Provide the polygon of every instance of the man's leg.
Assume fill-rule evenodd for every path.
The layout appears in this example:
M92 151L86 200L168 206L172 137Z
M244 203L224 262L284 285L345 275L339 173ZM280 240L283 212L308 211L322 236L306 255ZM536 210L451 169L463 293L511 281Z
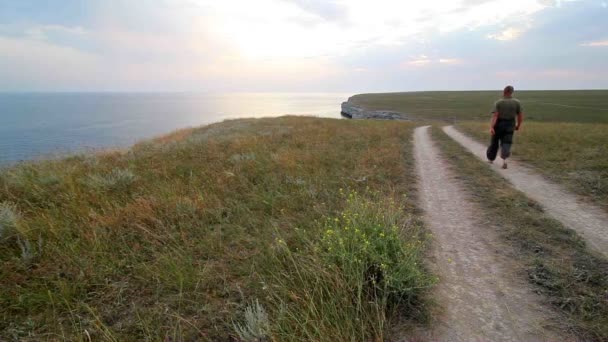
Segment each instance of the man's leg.
M503 160L503 168L505 169L507 168L507 164L506 160L510 157L511 152L511 148L513 140L513 133L506 133L501 137L500 142L501 157Z
M497 134L495 133L491 138L491 143L486 152L486 154L488 161L493 162L496 158L498 152L499 146L499 139Z

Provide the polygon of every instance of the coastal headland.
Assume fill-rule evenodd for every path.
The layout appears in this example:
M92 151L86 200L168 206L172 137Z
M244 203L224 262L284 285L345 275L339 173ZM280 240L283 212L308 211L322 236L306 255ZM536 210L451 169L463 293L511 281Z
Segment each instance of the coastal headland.
M342 105L342 114L362 121L290 116L234 120L176 131L120 151L79 154L60 159L27 162L0 168L0 340L137 340L332 341L431 340L448 336L458 338L498 336L515 337L503 327L526 330L530 323L516 317L528 317L536 323L528 338L543 336L593 341L608 339L608 260L586 243L587 236L546 209L439 130L449 121L457 131L481 143L487 141L488 109L499 94L492 92L423 92L355 95ZM542 91L517 93L528 117L513 146L516 164L560 188L567 197L575 198L584 210L597 207L598 217L608 212L608 91ZM510 321L478 326L462 324L452 304L461 300L482 313L466 316L472 318L523 310ZM491 307L492 298L509 306L509 311ZM424 122L436 127L417 128ZM493 277L478 276L479 269ZM527 305L514 305L524 297ZM465 300L473 292L476 300Z

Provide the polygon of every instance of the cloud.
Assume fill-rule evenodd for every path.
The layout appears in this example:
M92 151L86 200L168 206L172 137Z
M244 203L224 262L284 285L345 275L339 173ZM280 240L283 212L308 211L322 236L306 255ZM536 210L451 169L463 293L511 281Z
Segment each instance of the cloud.
M512 28L514 27L510 27L498 33L493 34L489 34L487 37L490 39L493 39L501 41L507 41L514 40L518 38L522 35L523 31L522 29Z
M0 37L0 78L4 80L0 90L14 90L23 85L30 89L52 89L56 87L71 86L76 87L84 83L95 83L102 75L99 67L104 62L96 56L92 54L67 47L52 45L47 42L33 39L28 40Z
M544 68L540 69L520 68L519 69L506 71L500 71L493 73L496 77L503 80L512 81L515 83L538 83L545 84L550 88L556 88L564 87L559 83L568 82L578 82L582 83L587 82L595 82L604 79L608 74L608 72L604 70L582 70L571 68Z
M452 65L461 64L464 62L460 59L454 58L441 58L437 61L441 64L445 64Z
M426 66L430 64L432 61L431 59L425 58L419 58L421 59L416 59L405 62L405 65L409 66L420 67Z
M233 0L219 1L204 1L205 10L214 14L212 20L217 23L217 34L230 38L233 43L246 57L257 59L297 56L340 56L360 47L399 46L413 40L422 40L431 32L447 33L465 29L473 30L481 27L492 26L518 18L526 18L547 7L534 0L516 0L512 6L505 6L502 0L476 0L463 4L457 1L437 0L414 2L387 0L380 0L373 2L366 0L342 0L332 1L310 0L260 0L253 2L245 2ZM318 18L331 19L319 21Z
M30 27L25 31L25 35L31 38L36 39L47 39L49 35L56 34L62 34L82 36L88 32L83 28L78 26L71 27L59 25L38 25Z
M339 20L345 18L347 13L347 9L345 5L340 4L335 1L329 0L284 0L293 3L302 9L306 11L314 14L324 19L329 20Z
M589 47L604 47L608 46L608 40L602 40L600 41L596 41L588 42L580 44L580 46Z
M322 59L276 59L248 61L231 54L229 48L224 48L199 36L185 36L178 39L171 35L150 36L140 32L110 30L85 33L87 38L93 40L102 48L95 52L84 51L74 47L60 45L36 35L14 38L0 36L0 91L18 91L22 90L39 91L49 90L58 91L158 91L166 90L183 91L191 90L224 91L239 89L272 91L278 89L286 90L293 86L295 91L304 91L300 87L312 88L328 82L331 77L341 77L342 70Z
M255 0L138 0L49 0L45 7L35 0L8 0L0 6L0 88L7 89L157 90L316 90L320 87L342 91L356 88L365 90L434 89L441 86L481 88L494 86L491 76L505 64L520 67L518 74L530 86L543 86L542 79L558 80L560 84L568 84L568 77L557 77L558 72L531 73L531 70L599 70L605 65L603 48L589 48L606 46L606 10L601 3L589 1L569 2L545 0L512 0L509 7L501 0L430 0L414 2L391 0ZM59 8L62 1L70 1L70 9ZM584 78L595 84L606 84L595 78Z
M443 66L452 65L458 65L463 64L463 60L456 58L430 58L424 54L414 58L406 61L400 65L405 68L412 67L425 67L433 65L435 66L440 65L445 65Z

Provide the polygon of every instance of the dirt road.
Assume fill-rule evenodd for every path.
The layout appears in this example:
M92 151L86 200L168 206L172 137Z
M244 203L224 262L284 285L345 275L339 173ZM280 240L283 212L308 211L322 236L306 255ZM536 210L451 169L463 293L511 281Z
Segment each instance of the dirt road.
M420 338L435 341L552 341L565 340L546 328L553 313L549 309L540 304L538 296L532 292L527 283L515 275L514 267L501 251L508 247L504 246L494 232L493 228L479 219L483 215L475 215L480 209L470 201L431 139L427 127L421 127L415 130L414 138L415 154L419 179L419 192L427 224L434 235L433 247L434 271L441 277L434 297L443 309L433 332Z
M500 163L496 163L490 166L514 185L517 189L536 201L545 209L548 214L561 222L567 227L575 230L582 237L593 250L608 257L608 215L601 209L583 201L575 195L567 191L560 186L550 182L539 174L515 160L510 160L509 169L505 170L500 168ZM482 160L486 160L485 152L487 147L463 134L452 126L445 126L443 131Z

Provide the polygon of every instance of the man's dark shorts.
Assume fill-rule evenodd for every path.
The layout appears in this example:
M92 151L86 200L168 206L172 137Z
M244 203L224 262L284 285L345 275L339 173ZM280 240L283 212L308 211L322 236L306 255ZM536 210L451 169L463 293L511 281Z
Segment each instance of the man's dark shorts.
M511 146L513 142L513 136L515 129L515 120L498 120L494 128L496 133L491 137L491 143L487 150L487 159L492 161L496 159L499 147L501 151L501 159L507 159L510 155Z

